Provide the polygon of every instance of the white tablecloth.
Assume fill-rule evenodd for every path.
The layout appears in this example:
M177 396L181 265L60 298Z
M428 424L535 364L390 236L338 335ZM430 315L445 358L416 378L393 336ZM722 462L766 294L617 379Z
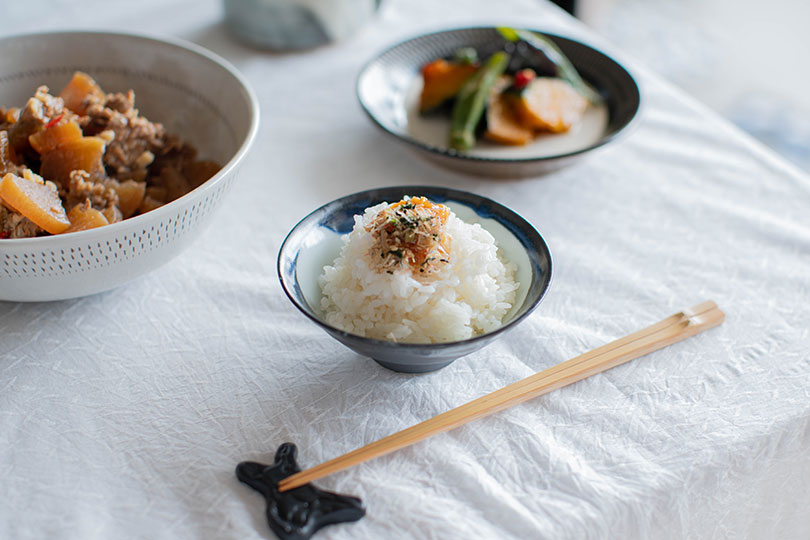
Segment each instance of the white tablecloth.
M111 538L269 538L262 498L235 479L234 465L247 459L270 462L279 443L297 442L301 464L308 467L377 439L651 323L706 298L715 299L729 316L721 327L588 380L325 479L318 485L363 497L368 515L358 523L325 528L319 538L810 538L810 180L550 5L530 0L486 1L385 0L378 17L355 37L337 45L287 56L238 46L223 32L219 2L62 2L4 3L0 17L7 32L77 27L143 31L193 40L230 59L251 81L261 101L262 121L257 143L215 223L188 251L157 271L117 290L76 301L0 305L0 538L106 539ZM303 215L333 198L369 187L428 183L473 191L496 199L532 221L551 245L556 271L549 294L539 309L508 336L440 371L422 375L396 374L342 347L293 308L277 283L274 258L285 234ZM546 29L584 39L615 55L635 73L644 95L643 116L629 136L571 167L544 177L516 180L471 178L433 167L382 134L363 115L353 93L358 68L376 52L399 39L429 30L472 23L505 23Z

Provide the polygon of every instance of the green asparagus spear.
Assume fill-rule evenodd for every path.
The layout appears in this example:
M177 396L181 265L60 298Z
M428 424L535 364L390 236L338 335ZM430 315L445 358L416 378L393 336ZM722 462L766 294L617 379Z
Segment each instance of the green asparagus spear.
M601 96L595 92L586 84L570 61L552 41L539 34L530 31L499 26L498 30L504 38L511 42L524 41L530 46L544 54L555 66L557 70L557 76L569 83L578 92L592 103L597 104L602 102Z
M509 62L509 55L503 51L493 54L481 68L464 85L458 93L452 113L450 136L450 147L459 150L467 150L475 146L475 129L482 116L491 88L497 80L504 72Z

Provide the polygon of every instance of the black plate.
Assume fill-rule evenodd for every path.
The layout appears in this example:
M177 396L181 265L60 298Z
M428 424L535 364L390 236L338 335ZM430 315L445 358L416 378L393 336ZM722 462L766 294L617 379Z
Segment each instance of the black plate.
M476 27L443 31L422 35L397 44L381 53L366 64L360 73L357 82L357 96L365 111L377 126L431 160L445 166L468 173L490 176L530 176L556 169L587 153L612 141L627 128L639 111L640 97L638 86L627 70L609 56L581 42L552 34L540 32L555 43L571 61L585 80L603 97L607 111L607 120L595 139L580 147L550 154L543 150L542 142L522 147L517 156L513 146L489 150L486 155L479 155L475 152L460 152L445 146L427 141L409 131L409 105L406 101L423 65L437 58L450 56L458 47L471 46L479 50L482 56L503 48L506 42L497 30L491 27Z

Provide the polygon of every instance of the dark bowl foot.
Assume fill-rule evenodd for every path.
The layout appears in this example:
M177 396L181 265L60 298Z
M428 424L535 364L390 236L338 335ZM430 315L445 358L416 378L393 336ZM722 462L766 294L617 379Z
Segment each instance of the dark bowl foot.
M410 373L422 373L435 371L445 367L453 362L455 360L443 361L438 363L424 364L417 364L401 363L393 361L389 361L374 359L374 361L384 367L397 372Z

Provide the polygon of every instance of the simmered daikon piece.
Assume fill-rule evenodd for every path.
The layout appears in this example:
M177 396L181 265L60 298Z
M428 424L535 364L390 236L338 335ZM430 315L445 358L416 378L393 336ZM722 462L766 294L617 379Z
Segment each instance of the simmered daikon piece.
M58 234L65 231L70 225L59 197L57 188L54 183L44 181L42 177L33 173L26 168L22 177L16 175L12 173L7 173L0 182L0 200L7 206L27 218L35 224L51 234Z
M212 161L201 160L199 161L193 161L184 165L183 168L183 173L187 179L191 187L195 188L202 184L219 172L221 168L217 163Z
M84 203L74 206L69 213L68 216L70 223L69 227L64 231L65 233L81 231L104 226L110 223L103 213L95 209L87 202Z
M138 213L143 214L163 206L164 203L154 198L147 194L142 201L138 208Z
M94 80L90 76L85 73L77 71L67 86L61 91L59 95L64 101L65 106L76 114L82 115L86 114L88 105L93 101L103 99L104 93Z
M72 141L82 138L82 132L80 127L74 120L63 120L52 125L48 125L43 129L29 136L29 143L34 150L41 155L53 151L58 147Z
M174 167L166 167L161 171L159 181L162 186L166 188L166 196L165 201L170 202L189 192L191 188L185 176Z
M75 170L83 170L89 173L92 178L104 174L102 159L105 147L104 139L96 137L82 137L82 138L66 142L55 149L43 155L41 159L40 174L47 179L65 185L69 180L71 172Z
M137 210L143 201L146 191L146 183L132 180L128 180L112 186L118 192L119 201L118 205L124 219L131 217Z

